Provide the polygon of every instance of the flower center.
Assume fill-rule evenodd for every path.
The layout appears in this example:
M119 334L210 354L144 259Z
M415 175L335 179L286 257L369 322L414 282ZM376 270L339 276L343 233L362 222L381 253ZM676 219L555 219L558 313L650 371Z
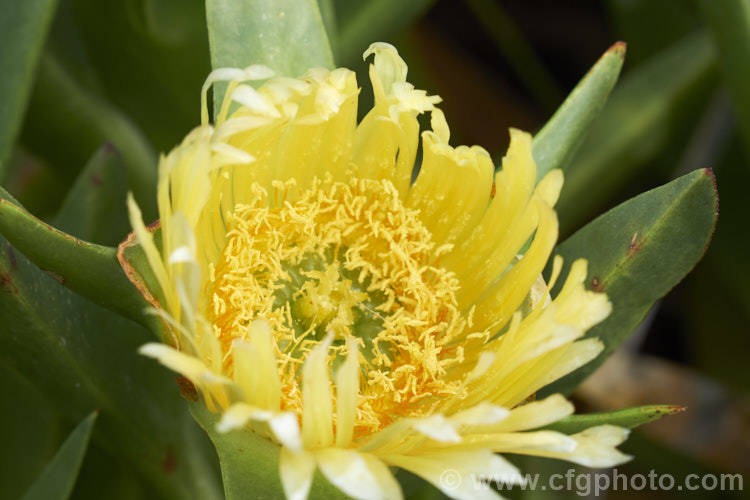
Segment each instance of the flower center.
M418 212L405 207L393 185L387 181L354 179L347 183L315 180L311 189L299 193L293 182L275 183L271 197L256 184L254 203L237 206L228 219L228 239L220 261L212 265L208 293L212 298L207 316L221 342L226 370L232 371L232 341L246 337L248 324L257 318L270 322L276 343L283 409L301 412L301 367L309 352L329 335L334 337L328 352L329 365L332 371L346 358L348 341L355 338L360 347L360 395L355 433L372 432L390 423L394 417L429 414L445 396L459 393L461 382L446 375L449 367L463 360L462 342L470 321L459 312L455 295L459 286L456 277L436 264L441 253L420 221Z

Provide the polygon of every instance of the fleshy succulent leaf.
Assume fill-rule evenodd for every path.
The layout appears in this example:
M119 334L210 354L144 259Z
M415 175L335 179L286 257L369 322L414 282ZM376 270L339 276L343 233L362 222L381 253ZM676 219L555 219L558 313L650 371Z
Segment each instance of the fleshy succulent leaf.
M612 411L568 416L544 428L571 435L580 432L588 428L600 425L614 425L630 429L659 419L665 416L672 415L685 410L684 406L664 405L647 405Z
M112 144L104 144L91 158L68 193L54 221L54 226L64 232L83 240L102 245L117 246L130 231L126 208L127 174L121 155Z
M314 67L334 68L333 56L317 0L206 0L206 8L212 68L233 67L244 67L254 64L266 65L281 76L298 77L304 75L307 69ZM214 102L222 102L223 86L214 86Z
M572 91L554 115L533 139L533 154L538 167L537 178L540 179L549 171L556 168L566 169L575 153L590 129L590 125L603 108L619 76L624 60L626 48L625 43L619 42L609 48Z
M54 456L52 460L45 468L40 475L21 498L21 500L66 500L70 495L72 491L87 448L97 413L93 412L84 419L71 433Z
M586 336L599 338L605 346L604 351L595 359L569 375L543 389L541 396L557 392L568 393L605 361L643 319L654 303L680 282L702 257L707 248L714 230L718 213L718 200L713 173L709 170L698 170L636 197L620 205L596 219L574 234L556 248L555 253L563 257L565 264L563 275L576 258L588 259L588 289L606 293L614 308L608 318L588 331Z
M0 110L0 181L5 176L7 163L22 122L40 53L45 41L48 28L57 4L57 0L30 0L21 2L1 2L0 7L0 79L0 93L4 102Z
M37 219L21 207L6 200L0 200L0 231L16 249L23 253L63 285L101 305L105 306L134 319L143 321L143 310L148 304L128 280L118 262L116 249L83 241L62 232Z
M67 423L74 424L94 409L100 410L99 423L93 437L97 445L136 472L156 492L167 498L218 498L211 451L206 449L203 434L189 415L172 376L136 352L139 347L154 337L137 324L95 305L63 287L53 278L36 267L8 241L0 237L0 346L0 353L12 353L12 357L2 357L10 368L27 378Z

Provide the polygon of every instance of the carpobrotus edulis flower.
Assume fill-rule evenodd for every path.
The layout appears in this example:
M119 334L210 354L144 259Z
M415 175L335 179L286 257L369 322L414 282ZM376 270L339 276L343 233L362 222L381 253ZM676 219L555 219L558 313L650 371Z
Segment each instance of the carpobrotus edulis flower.
M242 428L262 435L280 445L280 476L287 497L306 498L316 468L349 496L372 498L401 498L401 491L389 467L405 468L459 499L497 494L489 490L478 491L470 481L448 487L439 480L444 469L518 479L517 470L498 453L527 454L564 459L588 466L612 466L629 458L616 450L628 431L612 426L594 427L572 436L539 429L574 412L571 404L559 394L534 402L534 392L591 360L603 349L597 339L581 339L586 330L609 315L611 307L605 295L585 290L586 261L575 261L558 296L549 296L563 263L556 258L549 284L540 278L557 240L557 219L553 208L564 180L561 171L552 171L538 182L528 133L512 129L510 147L497 173L487 152L479 147L452 147L439 99L406 83L407 67L391 45L374 43L364 56L375 55L370 71L375 107L357 124L358 87L353 71L311 69L303 79L275 78L265 66L213 71L203 90L203 123L160 162L158 198L162 249L157 248L132 199L129 206L135 235L159 284L157 310L170 326L172 337L141 349L193 382L208 410L221 414L220 431ZM214 126L208 124L206 89L217 81L230 82ZM417 115L430 112L432 130L421 133L421 166L412 182L420 139ZM244 82L267 79L257 90Z

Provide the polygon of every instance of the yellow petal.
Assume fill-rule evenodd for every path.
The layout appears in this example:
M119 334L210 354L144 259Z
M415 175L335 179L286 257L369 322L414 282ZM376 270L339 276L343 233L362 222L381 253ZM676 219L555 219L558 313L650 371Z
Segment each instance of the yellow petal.
M368 454L364 454L351 450L336 448L328 448L315 453L318 465L324 476L333 484L346 494L354 498L372 500L396 500L402 498L401 488L386 466L378 459Z
M295 453L282 446L280 453L279 469L281 481L285 496L289 500L306 500L310 490L315 469L315 460L313 455L308 452Z

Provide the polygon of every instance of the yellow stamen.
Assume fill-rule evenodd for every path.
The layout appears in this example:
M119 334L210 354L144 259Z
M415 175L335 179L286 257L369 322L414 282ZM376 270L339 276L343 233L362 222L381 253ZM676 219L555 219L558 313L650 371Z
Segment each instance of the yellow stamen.
M315 179L311 188L292 200L288 199L293 182L275 185L270 197L259 185L252 188L258 194L251 205L238 205L228 218L230 231L221 259L212 268L207 294L212 297L207 316L222 347L225 370L232 374L234 340L248 336L248 325L259 318L268 322L274 335L282 395L281 408L302 414L301 368L311 351L331 333L334 337L327 351L330 370L344 362L353 339L360 348L360 385L354 429L355 436L385 427L396 417L428 415L440 401L439 396L457 395L461 389L461 380L444 376L448 368L463 362L463 341L469 335L470 321L460 313L455 295L460 285L454 275L435 264L445 248L437 248L416 210L405 207L391 182L354 178L347 183Z

